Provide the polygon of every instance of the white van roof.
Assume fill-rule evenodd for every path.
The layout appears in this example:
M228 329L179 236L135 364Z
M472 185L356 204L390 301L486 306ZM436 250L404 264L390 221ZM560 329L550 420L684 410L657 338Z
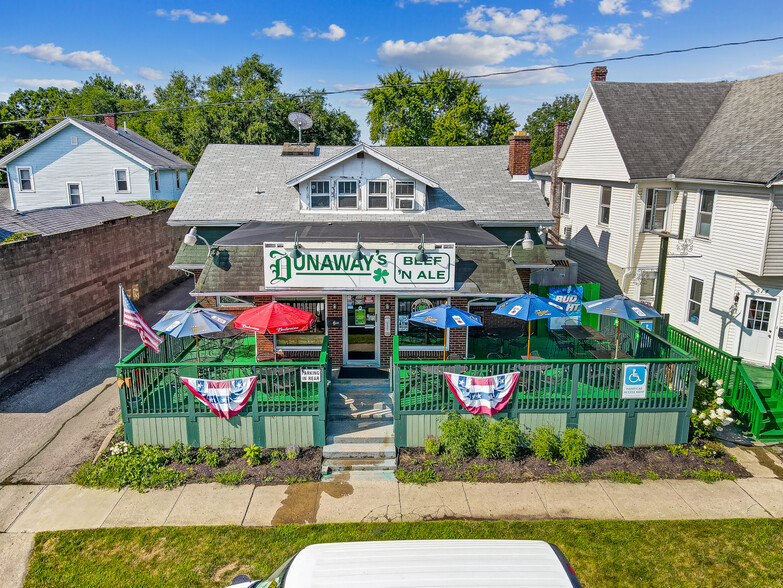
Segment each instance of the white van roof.
M503 540L423 540L419 541L375 541L317 544L306 547L296 555L285 577L284 586L288 588L341 586L346 587L399 588L428 587L521 587L572 588L572 582L551 545L543 541Z

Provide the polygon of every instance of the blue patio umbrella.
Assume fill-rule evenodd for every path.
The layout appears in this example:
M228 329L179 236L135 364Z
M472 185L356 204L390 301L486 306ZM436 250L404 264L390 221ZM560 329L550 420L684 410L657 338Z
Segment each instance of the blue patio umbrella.
M419 323L444 329L455 327L482 326L482 320L477 316L447 304L415 312L410 315L410 320ZM444 361L446 358L445 338L444 339Z
M504 316L508 316L528 321L528 332L527 359L530 359L530 351L531 321L546 318L568 316L564 308L559 304L549 299L531 293L527 293L520 296L501 302L491 313Z
M637 320L662 317L659 313L651 307L631 299L623 295L617 295L613 297L583 303L583 306L588 313L614 317L620 319ZM617 358L619 347L620 323L618 319L616 339L615 358Z
M164 317L155 324L152 328L178 338L195 335L197 348L197 359L199 355L198 336L224 330L236 316L203 308L190 308L183 310L169 310Z

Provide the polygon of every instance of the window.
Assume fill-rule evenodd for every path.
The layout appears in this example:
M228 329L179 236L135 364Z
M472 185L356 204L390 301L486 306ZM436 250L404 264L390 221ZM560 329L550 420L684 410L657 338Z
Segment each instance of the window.
M445 333L444 329L410 321L409 317L412 312L449 303L447 299L398 298L397 303L398 329L399 343L400 347L429 347L443 350L445 343ZM417 307L412 307L415 302Z
M181 180L180 175L181 171L179 170L175 170L176 186L177 190L181 189Z
M75 146L78 145L78 137L76 136L71 136L70 141L71 139L71 145Z
M764 300L748 298L747 316L745 326L748 329L758 331L768 331L771 316L772 304L772 300Z
M715 190L701 190L699 209L696 222L696 229L695 233L697 237L710 238L712 219L714 207Z
M17 170L18 178L21 192L35 192L34 187L32 171L32 167L18 167Z
M571 182L564 182L562 185L561 208L561 214L566 215L570 215L571 191Z
M216 296L216 305L218 308L229 307L254 307L254 298L251 296L246 296L236 297L223 295L223 296Z
M154 191L159 193L160 189L160 177L158 169L153 171Z
M338 181L338 208L358 208L358 182L353 180L349 181Z
M641 273L639 287L639 299L654 298L656 285L657 273L656 271L642 271Z
M81 184L77 182L70 182L66 184L69 202L70 205L77 205L82 203Z
M371 209L387 209L388 207L387 181L368 181L368 207Z
M687 321L694 325L698 325L700 316L703 288L704 283L701 279L691 278L690 282L688 304L688 308Z
M644 227L645 231L665 230L670 194L670 190L656 189L651 188L647 190L645 206Z
M275 335L276 347L315 347L320 348L326 333L325 316L325 302L323 298L317 299L279 299L279 301L292 307L311 312L315 317L315 323L309 330Z
M607 186L601 186L601 196L599 210L599 224L608 225L610 218L611 194L611 187Z
M115 188L116 192L120 193L125 192L130 192L129 175L127 169L115 169Z
M398 181L395 185L395 193L396 197L395 208L402 210L414 210L415 188L415 183L412 181Z
M310 205L311 209L322 208L330 208L330 186L329 181L312 181L310 187Z

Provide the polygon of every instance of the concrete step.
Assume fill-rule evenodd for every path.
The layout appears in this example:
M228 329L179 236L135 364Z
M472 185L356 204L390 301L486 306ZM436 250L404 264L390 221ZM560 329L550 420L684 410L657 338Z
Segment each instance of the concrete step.
M328 414L328 421L351 421L372 420L381 419L390 420L393 416L391 407L387 407L378 408L370 408L362 410L353 410L347 407L333 409L330 407Z
M323 459L329 459L392 459L396 457L396 449L394 443L332 443L324 446L323 451Z
M365 472L371 471L376 472L393 472L396 467L396 461L394 458L388 459L377 459L370 458L366 459L324 459L322 463L322 472L360 471Z
M354 397L348 396L339 396L333 395L329 397L328 405L330 409L345 408L349 408L358 410L377 409L386 407L390 408L392 405L392 398L385 396L358 396Z
M367 470L359 470L355 469L347 470L331 470L327 469L323 471L330 473L322 473L321 482L346 482L350 483L357 482L395 482L396 480L394 473L395 464L394 460L389 460L390 464L387 463L384 467L388 467L391 469ZM331 467L327 465L327 468Z
M349 421L337 421L328 423L327 427L326 444L359 443L363 444L374 443L393 443L394 435L394 428L392 419L386 420L373 419L356 423Z
M353 397L376 396L391 396L391 391L388 387L382 388L345 387L336 387L332 386L329 391L329 396L342 396Z

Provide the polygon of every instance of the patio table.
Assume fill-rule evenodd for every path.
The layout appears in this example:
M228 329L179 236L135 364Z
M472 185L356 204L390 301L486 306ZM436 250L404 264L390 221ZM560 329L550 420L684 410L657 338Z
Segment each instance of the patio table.
M586 344L589 341L607 342L611 340L600 332L589 325L564 325L563 330L581 346L584 351L587 351Z
M594 358L599 359L614 359L614 351L606 349L594 349L589 352ZM632 356L621 350L617 353L617 359L632 359Z

